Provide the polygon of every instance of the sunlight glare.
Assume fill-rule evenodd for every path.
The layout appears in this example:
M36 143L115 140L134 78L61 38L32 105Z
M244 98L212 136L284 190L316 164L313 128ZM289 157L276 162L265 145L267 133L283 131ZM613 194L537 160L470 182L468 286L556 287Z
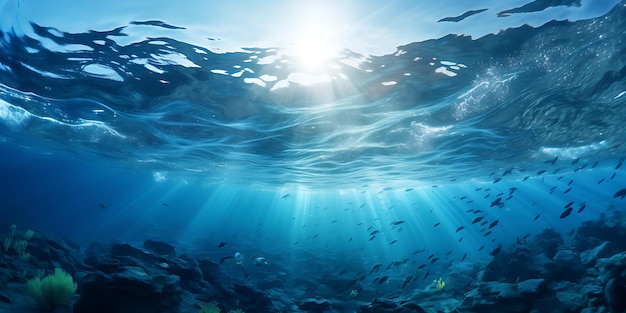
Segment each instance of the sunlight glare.
M333 43L334 36L331 30L323 25L314 25L314 26L304 31L299 37L295 44L295 54L298 59L299 65L309 69L316 69L321 67L338 54L339 50Z

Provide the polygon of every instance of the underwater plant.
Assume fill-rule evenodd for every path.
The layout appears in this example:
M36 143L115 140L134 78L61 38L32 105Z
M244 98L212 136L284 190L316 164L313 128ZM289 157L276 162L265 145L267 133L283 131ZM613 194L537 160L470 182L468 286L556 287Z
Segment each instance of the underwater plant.
M200 307L198 313L219 313L222 311L221 310L215 301L213 301L209 303L202 303L198 306Z
M41 309L52 309L67 304L72 295L77 291L77 284L73 281L73 277L60 268L55 268L54 273L44 277L38 276L28 281L27 284L29 294L34 298Z

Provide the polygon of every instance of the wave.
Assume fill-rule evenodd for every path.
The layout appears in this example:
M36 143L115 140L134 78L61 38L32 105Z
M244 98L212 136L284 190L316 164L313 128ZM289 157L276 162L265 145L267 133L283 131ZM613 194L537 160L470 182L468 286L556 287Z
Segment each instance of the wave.
M121 26L109 30L74 33L30 23L33 36L6 29L0 33L0 133L4 141L40 146L44 149L90 156L101 162L143 168L171 177L195 178L210 182L251 183L277 185L294 184L318 186L356 185L372 182L431 182L495 177L508 170L518 173L540 168L556 154L563 159L605 160L624 155L626 71L625 5L618 5L605 16L582 21L553 21L539 27L523 26L478 38L456 35L404 45L391 54L379 56L365 55L345 49L321 69L307 72L300 67L295 57L283 54L275 47L246 48L241 52L222 53L169 37L143 37ZM178 30L184 29L157 20L129 23Z

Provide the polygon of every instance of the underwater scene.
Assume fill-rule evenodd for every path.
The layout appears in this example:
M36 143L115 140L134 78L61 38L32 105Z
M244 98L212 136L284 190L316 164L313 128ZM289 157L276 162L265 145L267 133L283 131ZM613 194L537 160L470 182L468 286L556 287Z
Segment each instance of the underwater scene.
M626 0L332 1L134 1L0 0L0 312L117 313L263 313L268 312L421 313L508 312L518 313L626 313L626 7Z

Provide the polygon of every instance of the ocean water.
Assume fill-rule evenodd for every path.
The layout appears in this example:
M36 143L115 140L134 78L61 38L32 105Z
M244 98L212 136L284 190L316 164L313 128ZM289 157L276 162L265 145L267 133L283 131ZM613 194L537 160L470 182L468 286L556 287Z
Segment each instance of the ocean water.
M328 280L353 275L376 264L409 259L403 269L389 274L389 283L377 284L372 296L391 295L410 272L421 278L412 283L414 288L430 285L433 277L445 277L449 264L465 261L484 262L496 246L514 244L516 239L551 227L568 239L581 223L615 210L623 212L625 201L615 194L625 186L626 123L626 2L589 0L552 5L538 1L485 2L484 8L448 0L437 4L393 2L383 7L367 2L296 4L194 4L175 8L163 1L101 6L49 1L44 5L26 1L0 1L0 228L13 224L87 245L93 241L140 243L147 239L166 241L193 255L218 259L238 251L249 258L263 255L295 282L315 273ZM432 264L425 258L432 253L443 260ZM571 214L563 214L569 202L574 202ZM487 224L471 222L480 215ZM414 269L426 261L427 268Z

